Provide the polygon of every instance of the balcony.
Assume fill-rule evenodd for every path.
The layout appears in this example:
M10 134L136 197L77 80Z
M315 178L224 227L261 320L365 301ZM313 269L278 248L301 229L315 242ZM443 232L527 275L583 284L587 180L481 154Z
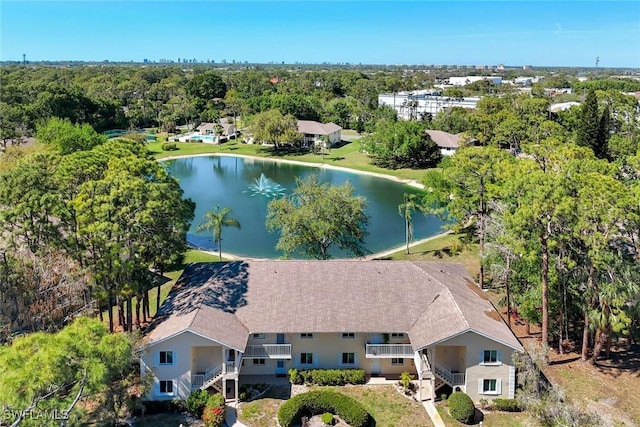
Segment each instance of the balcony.
M414 352L410 344L366 344L366 358L414 358Z
M255 358L278 359L291 359L291 344L265 344L261 345L248 345L243 355L243 358Z

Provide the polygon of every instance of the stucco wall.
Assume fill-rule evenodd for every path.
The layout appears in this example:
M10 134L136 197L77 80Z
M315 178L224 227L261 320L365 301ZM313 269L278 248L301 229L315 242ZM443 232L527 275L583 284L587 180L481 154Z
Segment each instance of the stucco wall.
M513 381L512 375L513 367L512 355L515 350L472 332L468 332L444 342L436 347L436 363L443 363L449 365L453 362L447 362L445 357L450 357L453 346L466 346L465 350L461 351L460 356L465 358L459 370L464 372L466 366L466 378L465 391L476 402L483 398L489 400L496 398L511 398L510 393L510 382ZM479 382L485 379L494 379L500 381L500 393L486 394L479 393ZM483 364L482 359L484 350L498 350L499 362L494 364Z
M192 363L196 363L196 370L203 370L215 364L220 363L222 355L221 348L211 341L190 332L185 332L181 334L147 348L141 359L143 364L153 372L154 380L151 389L147 395L147 399L158 400L170 400L174 398L186 399L191 392L191 375ZM159 395L159 384L160 380L174 380L174 391L172 395ZM159 365L159 351L173 351L173 365ZM197 355L203 358L202 362L198 362L193 358ZM212 361L211 365L203 366ZM197 350L192 350L193 346Z

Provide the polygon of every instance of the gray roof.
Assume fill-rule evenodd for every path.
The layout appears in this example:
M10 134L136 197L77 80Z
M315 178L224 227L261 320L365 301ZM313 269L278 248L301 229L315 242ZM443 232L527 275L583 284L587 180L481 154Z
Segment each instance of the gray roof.
M437 130L426 130L427 133L436 144L439 148L459 148L460 137L457 135L451 134L443 131Z
M304 120L298 120L297 125L298 132L305 134L320 135L328 135L339 130L342 130L342 127L333 123L327 123L325 124L314 121Z
M155 342L189 330L244 352L249 333L352 332L360 333L391 332L407 332L415 351L467 331L473 331L516 349L523 349L490 302L484 297L461 264L424 262L333 260L329 261L269 260L255 261L251 260L220 263L194 263L187 267L164 303L146 335L149 342Z

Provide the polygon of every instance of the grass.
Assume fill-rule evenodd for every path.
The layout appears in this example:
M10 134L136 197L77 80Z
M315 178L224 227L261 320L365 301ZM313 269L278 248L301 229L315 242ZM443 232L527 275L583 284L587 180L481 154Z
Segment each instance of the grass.
M274 152L272 147L245 144L236 139L220 145L197 143L186 143L176 142L177 150L171 151L162 151L162 142L158 141L146 144L149 150L156 159L161 159L174 156L221 153L292 160L313 164L324 164L354 169L360 171L376 173L393 176L399 179L420 181L428 169L398 169L394 170L386 169L371 164L371 160L366 154L361 152L359 141L348 142L341 147L328 150L323 159L323 155L306 152L290 152L286 151Z
M464 236L453 234L443 235L415 246L410 249L410 254L407 255L404 250L396 252L385 258L395 260L428 261L435 261L458 262L464 265L472 277L476 277L479 275L480 263L478 255L478 248L477 244L462 244L460 239Z
M378 427L432 426L432 424L423 406L402 396L391 386L374 386L313 387L313 389L330 389L349 396L359 401L374 418ZM266 397L247 403L242 404L239 411L239 420L251 427L266 427L277 426L277 411L285 399L270 397L268 393Z
M497 427L528 427L537 426L538 424L532 421L526 413L522 412L496 412L483 413L482 422L484 426ZM455 420L449 413L448 409L441 404L436 404L436 408L447 427L462 427L466 425ZM471 425L479 425L479 421L478 423Z

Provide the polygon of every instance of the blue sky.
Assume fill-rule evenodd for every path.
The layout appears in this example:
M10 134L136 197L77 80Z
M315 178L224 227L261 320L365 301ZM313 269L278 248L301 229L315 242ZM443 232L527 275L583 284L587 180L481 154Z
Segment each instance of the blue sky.
M640 67L640 1L497 1L305 1L136 1L53 1L1 0L0 5L0 60L21 60L24 52L29 60L90 60L133 61L186 58L201 60L265 62L341 62L375 64L453 64L594 66L596 57L600 58L600 67Z

